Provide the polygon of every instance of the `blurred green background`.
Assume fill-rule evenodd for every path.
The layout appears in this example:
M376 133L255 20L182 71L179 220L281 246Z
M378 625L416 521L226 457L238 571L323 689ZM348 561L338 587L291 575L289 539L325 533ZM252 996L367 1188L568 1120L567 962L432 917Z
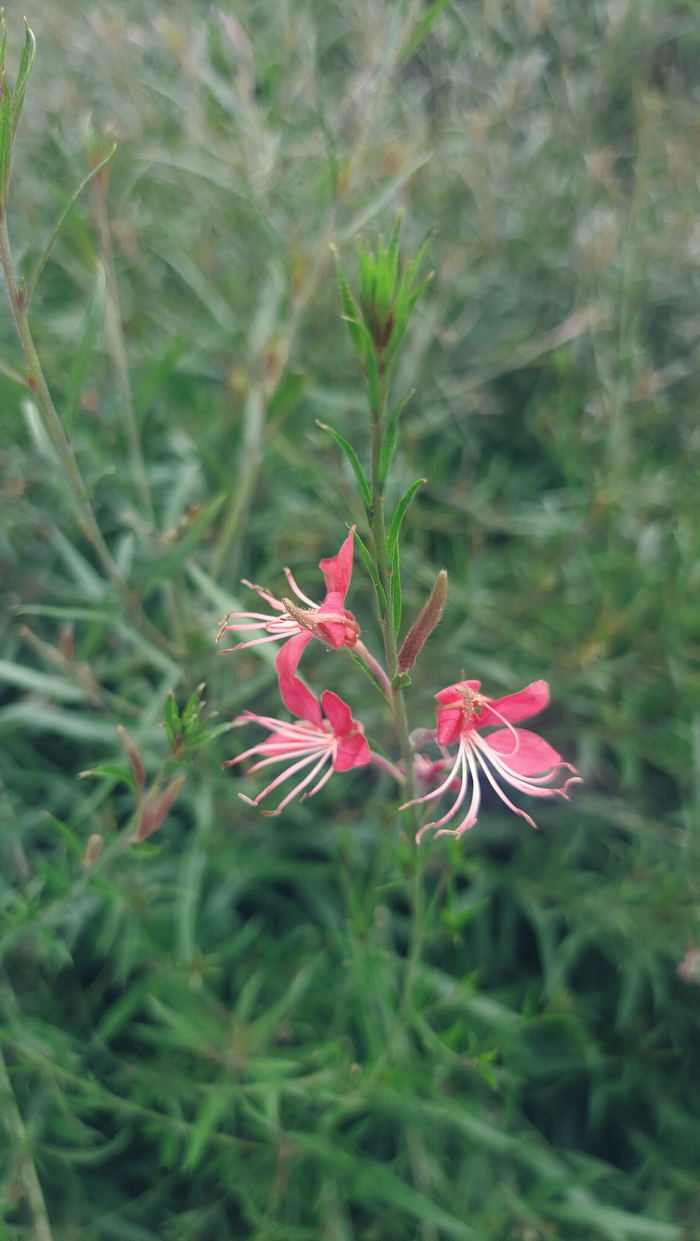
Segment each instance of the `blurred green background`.
M73 521L53 454L27 391L0 375L0 854L1 1238L238 1241L480 1241L690 1241L700 1235L700 971L698 911L700 775L700 413L696 362L700 335L700 12L691 0L455 0L450 4L317 0L31 2L27 15L40 47L15 147L8 219L17 271L28 275L70 195L114 139L108 194L87 189L51 249L30 317L52 393L129 593L118 595ZM416 313L394 386L417 391L407 410L392 499L420 475L429 479L408 513L403 561L405 615L410 623L441 567L450 571L449 609L417 665L408 700L412 726L433 724L433 693L466 673L494 697L545 677L553 702L536 726L583 773L571 805L537 806L538 833L487 799L477 827L458 843L439 840L425 849L430 918L409 950L411 868L395 822L395 786L372 771L336 777L318 798L267 820L236 798L246 779L219 767L254 737L237 731L192 755L185 790L156 837L91 873L80 862L91 833L112 840L134 810L115 727L128 727L154 779L167 756L162 713L171 688L181 706L200 681L217 724L245 709L278 711L271 649L216 656L216 623L233 604L253 605L241 576L283 592L285 564L312 598L319 596L318 558L336 553L349 521L364 522L345 463L314 420L330 422L367 458L365 393L344 325L328 245L335 241L355 281L354 240L389 233L400 209L408 257L433 227L433 280ZM391 745L381 701L344 658L312 644L303 667L313 690L335 688L383 745ZM380 649L368 583L358 562L349 599L370 648ZM0 356L20 372L24 365L3 293ZM12 5L7 73L12 81L24 35ZM127 432L130 400L144 455Z

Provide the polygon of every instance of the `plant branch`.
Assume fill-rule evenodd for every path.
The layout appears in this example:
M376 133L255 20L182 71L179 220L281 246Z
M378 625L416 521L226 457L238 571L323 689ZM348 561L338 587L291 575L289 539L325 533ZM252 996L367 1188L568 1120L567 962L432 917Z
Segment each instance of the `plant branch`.
M31 1154L23 1120L16 1101L0 1045L0 1113L6 1128L31 1215L35 1241L53 1241L45 1202L35 1164Z

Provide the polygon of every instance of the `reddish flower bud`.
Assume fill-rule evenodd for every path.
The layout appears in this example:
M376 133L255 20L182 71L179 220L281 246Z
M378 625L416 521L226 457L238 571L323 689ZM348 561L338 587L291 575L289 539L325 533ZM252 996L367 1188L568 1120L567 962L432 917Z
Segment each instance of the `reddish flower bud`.
M99 834L92 834L88 839L83 860L83 865L87 868L91 866L96 862L100 855L103 847L103 837Z
M403 672L412 667L425 642L439 622L443 614L447 597L447 572L441 569L430 596L408 634L404 642L398 657L398 670Z
M187 778L184 772L175 778L165 790L161 791L157 785L150 790L142 805L137 829L132 839L132 843L139 843L151 836L160 826L168 812L180 794Z
M145 769L140 753L136 744L124 727L120 725L116 728L123 750L131 765L134 776L139 793L142 793L145 783Z

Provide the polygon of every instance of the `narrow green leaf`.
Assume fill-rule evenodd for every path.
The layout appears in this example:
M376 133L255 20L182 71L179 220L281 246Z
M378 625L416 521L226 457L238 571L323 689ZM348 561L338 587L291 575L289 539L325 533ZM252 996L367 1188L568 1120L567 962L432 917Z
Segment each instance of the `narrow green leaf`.
M397 539L394 549L391 584L392 608L395 640L398 636L400 627L402 604L400 574L399 543Z
M203 1156L210 1139L233 1102L233 1093L229 1090L213 1087L206 1095L192 1130L182 1164L183 1171L187 1172L195 1169Z
M167 737L170 744L182 733L182 726L176 700L174 694L171 690L166 701L164 723Z
M43 672L27 666L6 660L0 660L0 682L57 700L77 702L84 700L86 696L86 691L61 676Z
M388 252L384 247L381 240L377 249L376 269L376 282L374 302L374 309L377 322L381 327L386 322L391 309L393 300L394 286Z
M344 317L347 323L353 345L360 360L364 365L366 349L366 345L363 335L357 328L361 318L360 312L355 302L342 266L337 248L332 244L331 249L335 261L337 274L339 282L344 313Z
M368 550L356 530L353 530L355 541L358 546L373 584L377 598L381 617L383 619L386 613L387 607L386 595L378 575L376 567Z
M7 204L11 171L12 121L12 107L10 94L5 77L3 72L0 80L2 88L2 101L0 105L0 208L4 211Z
M4 8L0 10L0 73L4 73L6 52L8 33L7 27L4 18Z
M131 772L128 768L115 764L105 763L86 770L79 773L81 778L93 777L102 778L108 778L123 783L129 787L134 794L137 791L135 781Z
M388 418L382 441L378 466L378 479L381 492L384 493L386 482L396 446L398 422L400 415L408 401L413 397L415 390L411 391L395 405Z
M100 263L97 269L94 291L86 315L82 338L71 372L63 421L66 434L70 439L73 433L81 392L85 383L93 354L98 332L102 322L105 302L105 270Z
M267 409L268 418L274 418L277 426L292 413L304 396L312 381L312 377L308 374L290 373L282 381L275 391L268 404Z
M80 838L75 834L71 828L59 819L49 812L46 812L46 818L52 823L66 843L71 852L78 858L82 858L84 851L84 845Z
M400 63L404 63L414 55L429 33L436 21L452 2L452 0L434 0L433 4L416 24L409 40L401 54Z
M112 157L117 148L115 142L108 154L86 177L81 183L69 201L50 234L42 252L39 257L27 285L26 296L27 306L55 241L61 229L73 210L83 192L106 165Z
M134 412L139 419L145 414L156 396L161 390L165 382L173 372L187 342L185 336L179 336L167 350L163 356L150 368L136 390L134 397Z
M428 480L424 479L418 479L407 491L399 503L395 511L390 530L387 542L387 555L389 560L393 562L395 545L397 546L402 523L407 509L420 486Z
M193 742L187 746L188 754L208 744L220 736L231 730L235 726L232 720L220 724L204 732Z
M36 58L36 39L25 18L25 40L18 69L18 73L12 98L12 111L13 115L12 132L12 139L14 139L23 106L28 80Z
M335 442L345 455L355 474L364 504L369 514L372 504L371 491L355 451L348 441L332 428L316 419L316 424L321 429L329 433Z
M156 586L179 570L195 547L197 547L216 518L226 498L225 493L220 493L171 550L153 562L143 587L143 598L147 597Z
M377 274L376 264L371 254L364 250L358 249L358 257L360 272L361 292L360 297L362 308L366 313L370 313L374 306Z

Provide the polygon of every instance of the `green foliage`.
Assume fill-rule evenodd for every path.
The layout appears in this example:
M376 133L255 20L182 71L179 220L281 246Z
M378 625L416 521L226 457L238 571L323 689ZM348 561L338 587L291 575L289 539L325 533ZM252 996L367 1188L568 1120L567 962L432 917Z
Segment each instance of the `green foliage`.
M73 451L119 575L110 578L65 496L55 450L22 383L26 372L9 309L0 320L0 690L0 1202L1 1227L11 1241L42 1235L41 1194L55 1241L115 1238L395 1241L468 1237L502 1241L690 1240L699 1234L700 991L697 985L700 765L698 325L697 36L689 5L531 3L202 5L63 6L37 0L29 17L42 37L14 150L8 216L18 275L44 268L32 298L32 326L58 412L70 411ZM388 410L413 386L387 491L391 512L417 475L428 479L403 517L402 614L409 630L442 566L450 572L449 604L406 689L411 727L434 727L433 694L465 673L496 694L546 676L552 699L541 730L585 775L569 805L536 807L537 833L489 798L467 839L424 844L420 867L394 822L395 786L378 771L338 774L319 797L266 820L236 797L254 781L219 768L245 746L229 721L244 708L277 713L273 645L218 657L213 642L221 615L246 605L239 577L284 589L283 566L316 599L319 559L336 551L349 521L370 544L363 505L314 419L328 420L363 459L366 395L339 314L358 324L359 308L339 298L328 247L391 232L403 209L402 253L414 256L431 227L435 277L407 324ZM313 689L335 688L391 757L386 704L345 659L317 647L302 666ZM128 848L139 785L117 739L121 724L140 752L148 786L166 794L187 756L187 782L154 835ZM99 226L84 117L115 138L106 233ZM350 601L371 650L379 643L363 558L357 556ZM107 277L99 326L95 274L112 264L119 301ZM13 14L7 66L19 63L22 39ZM128 385L108 329L121 322ZM99 834L103 852L86 866L87 842Z

